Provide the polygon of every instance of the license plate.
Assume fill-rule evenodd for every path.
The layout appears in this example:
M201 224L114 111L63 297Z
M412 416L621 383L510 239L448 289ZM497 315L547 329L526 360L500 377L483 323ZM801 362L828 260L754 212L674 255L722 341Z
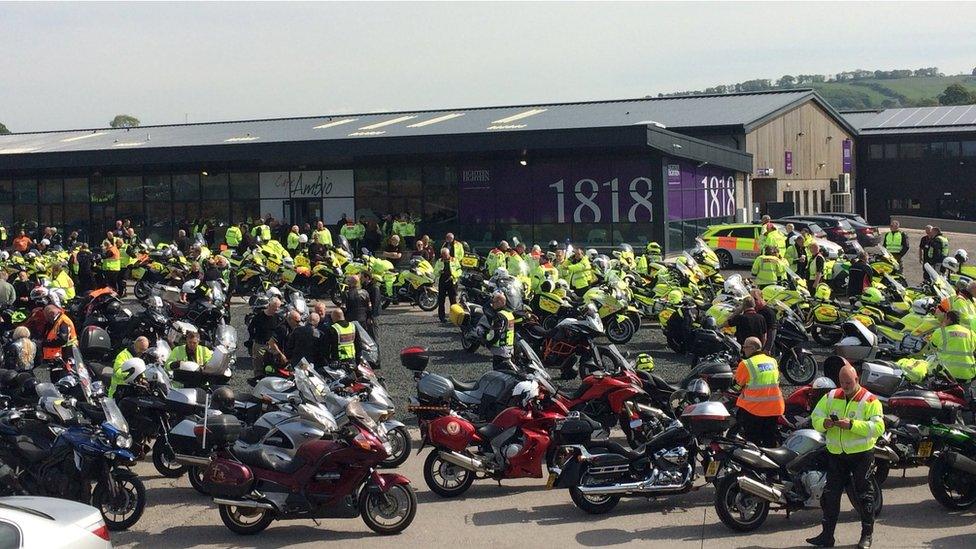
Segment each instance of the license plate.
M555 473L549 473L548 479L546 485L546 489L548 490L552 489L558 477L559 476Z
M706 470L705 475L707 477L713 477L717 474L720 463L716 460L712 460L709 464Z
M933 441L924 441L919 444L918 457L925 458L931 456L933 451Z

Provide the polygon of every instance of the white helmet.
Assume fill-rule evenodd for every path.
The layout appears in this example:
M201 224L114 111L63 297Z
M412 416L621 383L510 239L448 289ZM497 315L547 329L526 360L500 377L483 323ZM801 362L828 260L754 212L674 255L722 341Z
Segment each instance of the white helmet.
M49 239L46 238L41 240L40 244L46 247L51 245L49 244L51 244Z
M957 249L953 255L959 262L964 262L968 260L968 252L964 249Z
M512 399L517 399L523 407L528 404L533 400L539 396L539 387L538 382L531 380L527 380L517 383L512 391Z
M124 383L132 383L146 371L146 365L143 359L136 357L128 359L121 364L120 371L125 374Z
M66 292L63 288L53 288L49 290L48 297L50 303L62 308L67 301L67 297Z
M953 273L957 273L959 270L959 262L953 257L948 257L943 260L942 265L943 268Z
M282 298L282 294L280 290L276 287L274 286L270 286L266 292L266 293L269 298L274 297Z
M593 248L591 248L586 250L585 255L586 255L588 259L592 260L598 256L599 254L597 250Z
M509 272L507 268L505 267L498 267L495 271L493 276L497 278L505 278L509 276Z
M299 243L302 244L306 244L308 241L308 236L304 234L300 234L302 235L299 235Z
M289 267L293 267L294 265L294 259L290 257L286 257L282 259L282 264Z
M913 312L919 315L926 315L931 307L932 303L932 298L921 298L913 301L911 305L911 308Z
M9 252L5 251L0 251L0 260L4 261L9 260L10 256Z
M833 380L828 377L824 376L820 376L815 379L812 384L812 389L820 389L825 390L836 389L837 387Z
M187 294L194 293L200 285L200 279L193 279L187 281L182 285L181 292Z

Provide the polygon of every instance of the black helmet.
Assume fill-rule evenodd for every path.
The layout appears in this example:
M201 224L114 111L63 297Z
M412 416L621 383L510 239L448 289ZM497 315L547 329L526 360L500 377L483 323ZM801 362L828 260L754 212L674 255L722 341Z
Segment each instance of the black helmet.
M2 369L0 372L0 387L5 389L11 386L14 381L18 375L15 370L7 369Z
M212 402L215 408L224 411L233 410L234 406L235 396L234 392L229 386L221 386L212 393Z
M558 241L556 240L551 240L548 245L548 251L554 252L558 249L559 245Z

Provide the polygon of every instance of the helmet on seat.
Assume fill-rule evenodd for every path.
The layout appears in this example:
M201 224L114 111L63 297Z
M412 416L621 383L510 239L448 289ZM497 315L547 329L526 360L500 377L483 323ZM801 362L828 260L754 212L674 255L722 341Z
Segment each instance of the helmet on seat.
M861 301L867 304L876 305L880 304L884 302L884 298L880 291L874 287L869 288L865 289L861 296Z
M946 270L952 273L957 273L959 270L959 262L953 257L946 257L942 262L942 267Z
M957 249L953 255L960 264L968 260L968 252L964 249Z
M222 386L212 392L212 402L215 408L224 411L233 410L234 406L235 396L234 390L227 386Z
M911 307L912 311L916 314L921 315L926 315L929 311L933 304L933 298L919 298L921 299L916 299L912 302Z
M653 357L646 353L640 353L636 358L635 366L637 370L648 372L648 373L653 372L655 366Z
M540 285L540 293L551 293L555 290L556 286L555 282L549 279L545 279Z
M512 391L512 399L518 401L523 406L528 405L531 401L539 396L539 387L538 382L531 380L527 380L517 383Z
M184 282L181 288L182 293L190 294L195 292L200 285L200 279L192 279Z
M700 378L696 378L688 383L686 390L688 403L699 403L709 401L711 391L707 382Z
M146 364L142 358L134 357L123 362L120 366L120 371L125 374L124 383L129 384L134 382L141 376L143 375L146 369Z
M832 292L828 284L821 283L817 287L815 291L815 298L821 301L826 301L830 300Z

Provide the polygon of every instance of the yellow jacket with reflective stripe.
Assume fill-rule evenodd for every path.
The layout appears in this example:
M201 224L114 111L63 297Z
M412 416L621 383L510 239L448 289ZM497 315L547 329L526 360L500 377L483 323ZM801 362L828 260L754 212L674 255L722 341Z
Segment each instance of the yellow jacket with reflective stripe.
M900 231L886 233L883 240L883 246L892 254L900 254L904 248L903 244L905 236L904 233Z
M73 281L66 271L62 269L58 275L52 279L51 283L53 287L64 289L67 300L70 300L74 298L76 294Z
M332 245L333 243L332 236L330 230L326 228L321 228L323 229L318 229L313 232L313 240L317 243L323 245Z
M452 283L457 283L462 273L460 262L457 258L452 258L448 261ZM444 259L438 258L433 267L433 278L439 282L441 273L444 269Z
M243 236L241 231L239 227L235 226L229 226L225 233L225 241L228 246L233 247L237 247L240 243Z
M938 328L933 333L929 343L937 352L939 363L958 381L965 382L976 378L976 334L966 327L959 324Z
M816 430L825 434L828 451L833 454L853 454L873 450L876 440L885 432L882 403L879 399L862 387L851 400L846 400L843 389L834 389L821 398L810 417ZM852 419L851 429L844 429L834 426L829 429L825 429L824 422L833 413L840 419Z
M785 277L786 271L782 260L778 257L766 255L760 255L754 261L751 271L755 278L756 283L759 287L777 283L781 278Z
M960 316L960 325L968 327L971 331L976 329L976 304L972 300L958 294L950 298L950 310L957 311Z
M348 322L346 326L336 323L331 326L337 334L338 345L337 348L337 358L340 360L352 360L356 358L355 344L356 336L356 328L354 324Z
M286 242L286 246L289 251L294 251L299 247L300 243L300 239L299 234L293 232L289 232L287 236Z

